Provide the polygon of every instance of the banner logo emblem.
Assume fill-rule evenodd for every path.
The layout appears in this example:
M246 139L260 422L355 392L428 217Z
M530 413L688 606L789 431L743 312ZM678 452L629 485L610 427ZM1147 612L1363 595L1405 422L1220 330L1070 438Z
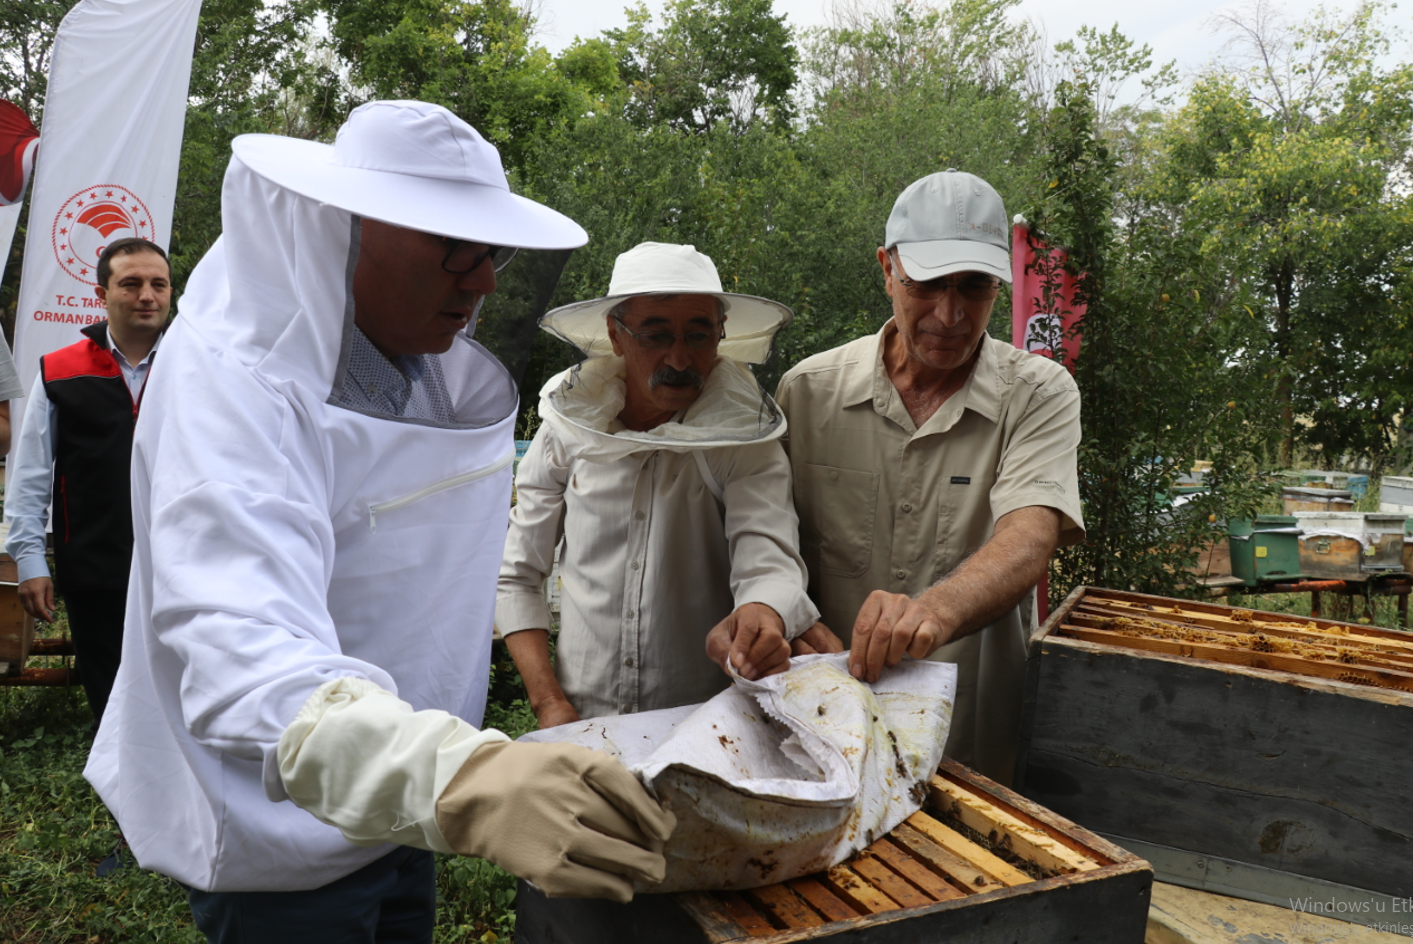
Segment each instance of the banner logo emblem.
M138 237L150 240L155 239L152 216L142 201L128 189L114 184L103 184L83 189L66 200L55 217L52 239L56 259L67 274L79 281L91 286L96 284L96 269L99 256L108 244L120 238Z

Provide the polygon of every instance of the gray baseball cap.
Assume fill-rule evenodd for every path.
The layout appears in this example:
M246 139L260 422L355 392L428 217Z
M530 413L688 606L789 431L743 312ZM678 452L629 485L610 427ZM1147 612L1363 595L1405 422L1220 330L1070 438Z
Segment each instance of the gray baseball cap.
M981 271L1011 282L1007 216L1000 195L985 181L972 174L950 169L919 179L905 189L896 200L886 226L885 249L896 248L908 277L922 282L960 271Z

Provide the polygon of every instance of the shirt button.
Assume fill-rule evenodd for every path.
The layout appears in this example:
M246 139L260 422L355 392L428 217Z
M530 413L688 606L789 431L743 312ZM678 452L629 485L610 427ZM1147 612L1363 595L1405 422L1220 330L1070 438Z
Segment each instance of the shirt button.
M631 657L629 657L624 660L624 665L629 668L633 667L634 663L634 659Z
M628 704L621 705L620 714L627 714L632 713L632 706Z
M645 519L645 513L641 511L637 511L635 514L635 518L640 521Z
M911 503L904 502L901 509L905 512L911 512L912 508Z
M902 570L898 570L895 575L899 579L904 579L906 576L906 572Z
M631 608L626 611L626 617L630 618L634 617L635 611Z
M830 477L831 481L837 481L839 475L837 471L831 470Z
M639 561L633 561L630 565L632 570L639 570Z
M885 405L885 400L882 398L877 398L873 401L876 408L883 408Z

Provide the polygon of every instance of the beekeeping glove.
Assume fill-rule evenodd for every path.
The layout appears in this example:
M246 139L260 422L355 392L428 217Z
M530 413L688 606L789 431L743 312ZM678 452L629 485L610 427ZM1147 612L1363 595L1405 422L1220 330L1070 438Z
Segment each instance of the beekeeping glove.
M484 858L535 884L550 897L601 897L627 903L632 898L634 880L650 884L663 881L666 865L661 851L676 825L675 816L661 808L619 761L602 752L568 744L500 743L480 747L462 766L437 802L437 822L444 837L458 852Z
M618 761L600 752L567 745L515 744L494 728L481 731L444 711L418 710L367 679L344 677L324 684L312 694L278 742L277 761L284 794L357 845L387 842L487 858L552 895L632 899L632 879L656 883L666 874L661 850L676 823Z

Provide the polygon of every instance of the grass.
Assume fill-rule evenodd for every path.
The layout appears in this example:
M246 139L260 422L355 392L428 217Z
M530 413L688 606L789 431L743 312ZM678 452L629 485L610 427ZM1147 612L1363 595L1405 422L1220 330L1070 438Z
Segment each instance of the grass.
M82 688L0 688L0 941L4 944L81 944L200 944L204 940L192 924L183 887L163 876L130 865L101 880L93 876L96 865L113 850L118 834L117 824L81 775L90 744L88 732L91 717ZM472 941L492 942L513 938L515 879L486 861L438 855L438 944ZM486 723L515 737L536 726L519 678L502 644L496 645ZM65 629L62 617L49 632L57 634Z

